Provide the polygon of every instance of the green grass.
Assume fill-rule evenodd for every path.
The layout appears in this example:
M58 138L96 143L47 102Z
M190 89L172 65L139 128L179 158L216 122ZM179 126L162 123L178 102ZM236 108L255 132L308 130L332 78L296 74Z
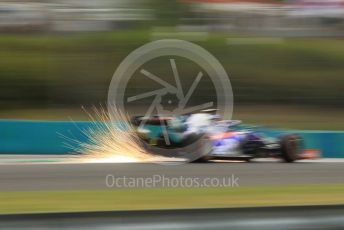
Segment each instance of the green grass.
M1 103L5 106L19 106L36 104L63 103L84 104L82 103L105 101L110 80L119 63L133 50L151 40L151 30L122 30L117 32L99 33L91 33L68 35L30 35L22 36L10 34L1 34L0 39L0 91ZM218 59L228 72L232 83L236 102L279 103L321 105L341 105L344 95L342 90L344 70L344 40L338 39L315 39L293 38L285 39L280 43L271 43L240 45L227 44L228 34L210 33L207 40L196 42L206 49ZM185 69L185 76L191 76L191 70ZM141 79L136 86L146 83L145 79ZM156 65L156 71L163 67ZM239 35L231 39L240 39ZM163 68L167 76L169 72Z
M241 207L264 206L293 205L339 204L344 204L344 184L330 184L328 185L267 186L251 187L223 188L174 188L164 189L160 188L150 189L114 189L90 191L51 191L29 192L0 192L0 213L54 212L77 211L116 210L136 210L159 209L204 208Z
M343 120L344 114L344 109L320 107L304 106L280 105L259 105L234 106L233 118L241 120L246 123L260 125L265 125L271 127L290 129L317 130L335 130L340 131L344 130L344 124Z
M230 77L234 93L234 118L249 123L284 128L322 130L344 130L344 109L341 105L344 98L343 87L344 39L321 39L289 38L277 43L269 43L241 45L227 44L228 40L242 38L238 36L230 36L219 33L211 33L205 41L196 42L215 56L225 68ZM0 107L0 118L13 119L75 120L87 119L87 115L80 109L72 109L66 108L93 104L106 103L109 83L114 72L121 61L133 50L151 40L151 30L121 30L115 32L87 33L68 35L37 34L21 36L16 34L1 34L0 39ZM132 88L145 90L142 86L146 84L146 78L138 78ZM155 64L153 73L161 71L161 76L170 75L164 66ZM191 67L184 69L182 76L194 76ZM210 99L214 96L203 87L202 95ZM54 105L66 106L61 109L52 109ZM191 77L185 77L190 82Z

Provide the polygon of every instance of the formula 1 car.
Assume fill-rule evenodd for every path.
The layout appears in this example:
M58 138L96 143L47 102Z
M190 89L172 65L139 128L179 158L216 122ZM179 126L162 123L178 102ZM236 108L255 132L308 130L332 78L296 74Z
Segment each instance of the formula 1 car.
M204 113L176 116L152 116L148 117L142 116L136 116L131 119L132 124L136 127L137 134L144 142L149 151L157 154L167 156L161 152L172 152L168 150L186 148L196 142L203 137L203 146L198 145L195 150L202 150L200 154L194 159L189 160L193 162L206 162L213 159L230 160L240 160L249 161L254 158L278 158L282 159L286 162L293 162L302 158L303 146L303 141L300 136L293 134L282 134L276 137L268 137L253 128L242 126L241 121L231 120L220 120L218 116ZM206 145L211 147L204 151ZM156 151L159 149L164 151Z

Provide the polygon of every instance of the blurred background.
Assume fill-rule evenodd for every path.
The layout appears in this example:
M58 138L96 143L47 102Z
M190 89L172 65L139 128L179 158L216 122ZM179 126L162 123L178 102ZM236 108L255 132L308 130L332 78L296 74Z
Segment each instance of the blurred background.
M88 118L81 107L106 103L108 88L113 74L120 62L133 50L150 41L166 38L176 38L191 41L204 47L220 61L230 76L235 98L234 118L243 120L247 123L260 124L286 128L344 130L344 103L344 0L168 0L36 0L10 0L4 1L0 0L0 118L75 120ZM130 86L134 88L143 84L141 80Z

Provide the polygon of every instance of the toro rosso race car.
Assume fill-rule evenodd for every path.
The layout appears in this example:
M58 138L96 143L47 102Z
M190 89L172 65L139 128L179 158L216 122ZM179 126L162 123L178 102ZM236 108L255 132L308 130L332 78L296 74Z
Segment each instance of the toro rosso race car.
M194 114L177 116L152 116L148 117L142 116L136 116L131 119L132 124L134 125L139 136L150 150L155 149L154 154L167 155L160 153L164 151L155 151L158 149L167 151L178 148L180 149L190 145L203 137L203 143L211 146L207 151L199 154L200 155L191 161L196 162L206 162L213 159L230 160L240 160L249 161L254 158L278 158L282 159L286 162L294 162L295 160L302 159L303 145L303 141L300 136L292 134L283 134L277 137L268 137L252 128L243 127L240 121L232 120L220 120L220 116L203 112Z

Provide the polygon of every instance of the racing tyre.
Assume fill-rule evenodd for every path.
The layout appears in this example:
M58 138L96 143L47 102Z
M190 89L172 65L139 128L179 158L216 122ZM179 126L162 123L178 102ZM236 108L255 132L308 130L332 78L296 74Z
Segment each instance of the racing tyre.
M211 157L206 156L202 156L204 157L201 157L197 159L190 162L191 163L208 163L211 159Z
M300 156L303 148L302 139L302 138L296 135L286 135L281 137L281 156L285 162L290 163L294 162L296 160L300 159Z

